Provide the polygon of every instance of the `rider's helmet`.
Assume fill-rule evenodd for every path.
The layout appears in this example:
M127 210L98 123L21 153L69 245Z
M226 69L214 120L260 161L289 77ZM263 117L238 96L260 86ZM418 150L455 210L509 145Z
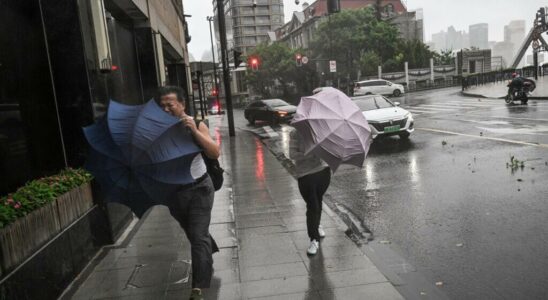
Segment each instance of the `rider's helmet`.
M512 72L512 78L514 78L518 77L518 75L515 71L513 74Z

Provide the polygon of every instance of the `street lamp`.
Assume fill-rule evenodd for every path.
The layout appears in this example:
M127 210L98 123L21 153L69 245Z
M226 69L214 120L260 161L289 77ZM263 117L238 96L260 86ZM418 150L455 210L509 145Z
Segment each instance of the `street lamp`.
M211 42L212 56L213 62L214 82L214 89L215 93L214 94L218 108L217 111L218 114L221 114L221 106L219 98L219 93L217 75L217 70L215 57L215 53L213 41L212 28L211 22L215 20L213 16L207 16L207 21L209 22L210 36Z

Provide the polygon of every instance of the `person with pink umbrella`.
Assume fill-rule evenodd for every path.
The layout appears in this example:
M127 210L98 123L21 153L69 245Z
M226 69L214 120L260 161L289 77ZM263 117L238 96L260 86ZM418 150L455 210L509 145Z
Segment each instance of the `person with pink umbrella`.
M307 229L310 240L310 245L307 251L308 255L315 255L319 249L319 240L326 235L320 225L323 197L330 184L331 170L335 172L342 163L361 167L367 154L372 140L370 127L358 106L347 96L339 90L332 88L324 88L312 96L302 97L291 124L296 130L290 134L290 155L295 163L300 193L307 204Z

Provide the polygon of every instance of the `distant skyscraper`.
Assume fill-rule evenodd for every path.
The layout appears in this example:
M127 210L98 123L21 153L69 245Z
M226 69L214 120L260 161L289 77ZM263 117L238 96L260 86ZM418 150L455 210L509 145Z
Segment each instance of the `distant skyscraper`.
M471 25L469 27L469 34L470 46L472 47L476 47L480 49L489 49L488 40L488 24L486 23L481 23L477 24Z
M513 44L512 53L512 59L514 55L515 56L524 41L525 37L525 20L514 20L504 27L504 41ZM507 63L512 63L511 61Z
M245 54L251 52L254 47L263 42L267 42L270 40L268 32L272 31L284 24L284 8L282 0L264 0L256 1L257 5L253 8L251 0L225 0L225 18L228 49L234 49L242 52ZM212 1L214 6L215 20L217 20L217 1ZM215 28L217 40L219 42L218 26L217 21L215 21Z

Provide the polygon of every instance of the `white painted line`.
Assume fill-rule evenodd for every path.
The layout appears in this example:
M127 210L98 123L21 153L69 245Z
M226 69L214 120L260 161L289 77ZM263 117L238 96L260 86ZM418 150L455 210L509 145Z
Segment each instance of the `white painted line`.
M269 137L278 137L279 135L278 133L273 130L270 126L264 126L263 128L266 133L267 133Z
M453 111L456 109L452 108L454 109L445 108L441 109L443 108L438 108L426 107L422 105L418 105L416 106L412 106L418 109L422 109L438 111Z
M442 130L427 128L416 128L414 129L425 131L440 133L469 137L481 139L485 139L509 143L516 144L531 146L535 146L544 148L548 148L548 144L544 144L534 143L519 141L511 140L507 139L490 137L474 135L460 133Z
M422 110L412 109L406 108L406 110L410 111L408 112L419 113L434 113L436 112L430 111L426 111Z
M478 108L474 106L467 106L451 104L440 105L432 104L422 104L423 107L443 108L451 109L468 108Z

